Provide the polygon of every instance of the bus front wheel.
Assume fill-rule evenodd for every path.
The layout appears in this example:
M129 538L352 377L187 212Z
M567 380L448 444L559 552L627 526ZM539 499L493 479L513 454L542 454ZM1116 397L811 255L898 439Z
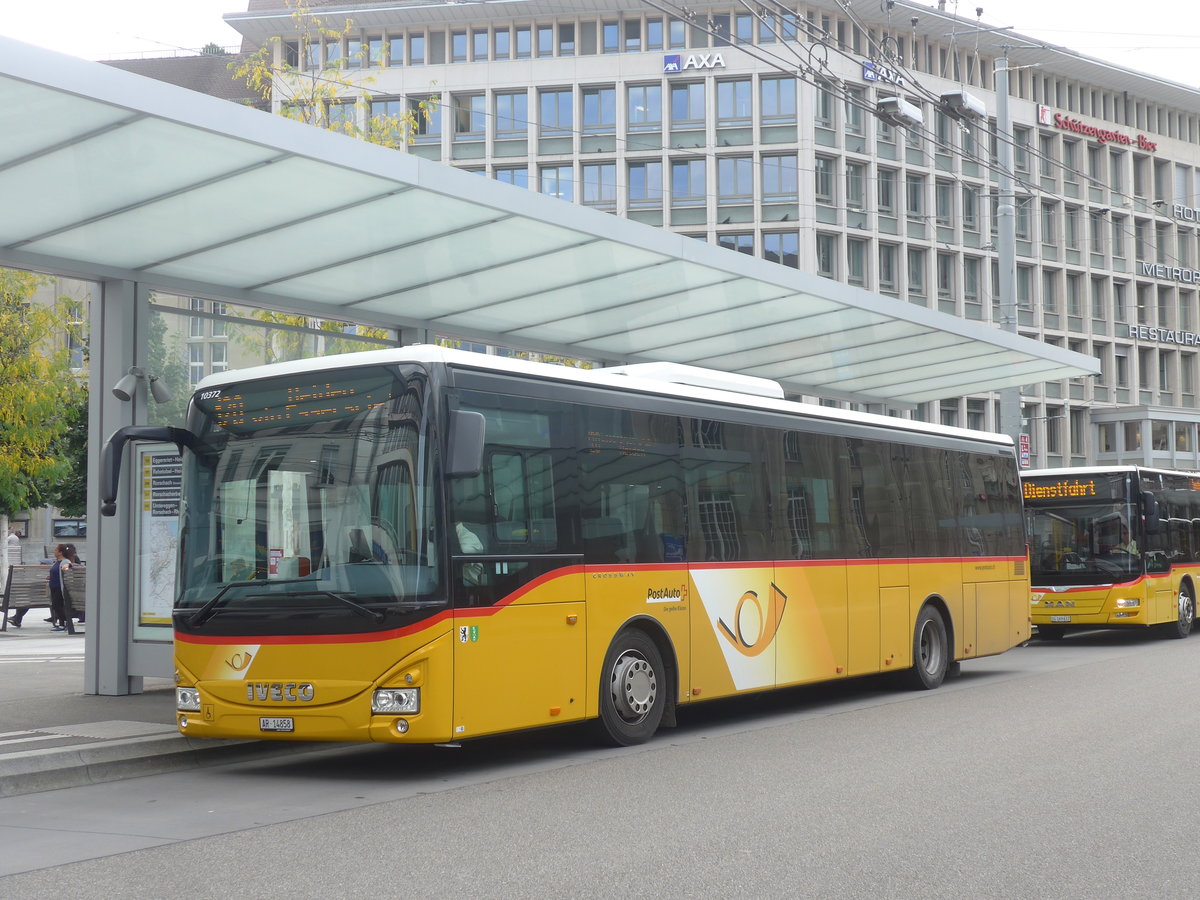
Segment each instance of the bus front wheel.
M915 625L913 643L913 666L909 673L910 686L918 690L930 690L939 687L944 680L950 663L947 631L944 620L940 612L932 606L928 605L922 608Z
M613 745L626 746L643 743L651 738L658 728L663 716L668 688L662 657L655 642L642 630L626 629L617 635L607 652L602 670L599 703L601 736Z
M1196 612L1196 602L1191 589L1187 584L1181 584L1178 590L1177 599L1177 619L1164 625L1164 632L1167 637L1174 638L1185 638L1191 633L1195 620Z

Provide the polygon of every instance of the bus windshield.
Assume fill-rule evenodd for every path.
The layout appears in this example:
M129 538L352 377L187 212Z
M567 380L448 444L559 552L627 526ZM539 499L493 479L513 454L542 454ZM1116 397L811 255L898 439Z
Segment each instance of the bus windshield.
M429 614L430 607L445 605L434 538L437 510L429 442L428 381L421 368L382 367L284 377L199 392L194 400L192 426L199 445L186 458L176 627L219 633L338 633L393 628Z
M1143 566L1138 513L1132 499L1133 493L1124 473L1089 477L1083 482L1078 479L1066 486L1034 479L1025 480L1024 489L1028 539L1030 543L1031 580L1034 587L1107 584L1129 581L1142 574Z

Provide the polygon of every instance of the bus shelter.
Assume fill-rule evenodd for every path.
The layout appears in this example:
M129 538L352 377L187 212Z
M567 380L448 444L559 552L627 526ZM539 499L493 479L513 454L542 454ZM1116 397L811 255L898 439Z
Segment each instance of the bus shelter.
M485 342L614 363L668 361L777 380L790 393L837 397L892 407L1099 372L1096 359L624 219L112 68L0 38L0 190L10 214L0 218L0 265L88 279L102 284L101 302L91 304L89 480L98 484L99 445L117 427L145 422L147 390L123 403L110 389L145 363L148 289L387 328L418 341L434 331ZM94 492L89 504L87 692L105 694L137 692L144 676L170 676L170 638L140 640L132 621L134 511L126 493L120 516L102 519Z

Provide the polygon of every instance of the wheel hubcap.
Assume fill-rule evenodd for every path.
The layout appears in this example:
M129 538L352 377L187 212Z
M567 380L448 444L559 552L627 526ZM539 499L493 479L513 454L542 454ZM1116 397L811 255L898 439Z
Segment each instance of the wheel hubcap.
M929 673L936 673L941 665L941 646L937 638L936 631L931 624L926 623L922 630L920 642L920 651L921 663L925 671Z
M627 652L622 654L614 664L610 686L611 695L618 712L625 721L635 722L645 717L653 706L657 695L657 677L653 669L643 657L632 652Z
M1186 591L1180 591L1178 597L1178 611L1179 621L1185 628L1189 627L1194 617L1194 611L1190 596Z

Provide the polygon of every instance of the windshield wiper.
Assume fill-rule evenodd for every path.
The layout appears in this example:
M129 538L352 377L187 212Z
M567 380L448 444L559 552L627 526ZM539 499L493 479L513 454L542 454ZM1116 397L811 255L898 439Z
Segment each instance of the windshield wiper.
M187 619L188 624L194 627L198 627L218 613L218 605L228 592L235 587L249 587L262 586L258 581L229 583ZM331 598L347 606L357 613L371 619L378 624L385 620L384 612L372 610L343 595L327 590L319 590L282 595L292 597L326 597ZM267 598L279 598L281 593L263 592L248 595L246 599ZM303 579L271 580L270 585L309 583Z

